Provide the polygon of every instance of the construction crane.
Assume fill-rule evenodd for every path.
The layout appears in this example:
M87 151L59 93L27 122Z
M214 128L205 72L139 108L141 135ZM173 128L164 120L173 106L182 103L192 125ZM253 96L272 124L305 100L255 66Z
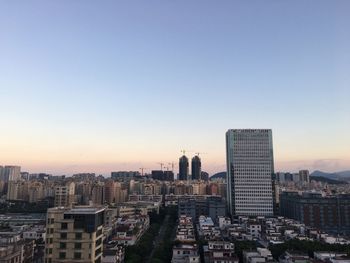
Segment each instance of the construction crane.
M184 156L186 152L193 152L190 150L181 150L181 152Z
M156 163L159 164L161 166L161 170L163 170L164 163L160 162L161 163Z
M172 169L173 172L174 170L175 163L173 162L167 164L170 165L171 165Z
M142 167L138 169L142 170L141 171L141 176L145 175L144 174L144 170L149 169L147 168Z

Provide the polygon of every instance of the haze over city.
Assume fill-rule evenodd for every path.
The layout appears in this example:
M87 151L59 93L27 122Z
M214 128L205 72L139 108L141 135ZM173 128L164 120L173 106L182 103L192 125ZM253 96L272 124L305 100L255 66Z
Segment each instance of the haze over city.
M56 174L72 174L78 172L94 172L108 175L113 170L137 170L141 167L152 169L159 167L158 162L178 162L182 149L192 150L187 154L190 158L197 152L206 152L201 156L203 169L211 174L226 170L225 133L229 128L267 128L273 131L275 170L296 171L300 169L339 171L349 169L350 93L350 33L349 1L272 1L223 1L219 3L211 1L102 1L35 1L24 3L12 1L5 5L0 3L0 163L18 165L30 172L46 172Z

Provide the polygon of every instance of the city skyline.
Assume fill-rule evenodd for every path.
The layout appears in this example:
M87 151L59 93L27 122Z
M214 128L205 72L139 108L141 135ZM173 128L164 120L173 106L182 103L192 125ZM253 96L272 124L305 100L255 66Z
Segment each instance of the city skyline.
M273 130L275 171L321 170L331 172L350 170L350 137L349 70L350 22L348 1L317 1L317 3L288 1L257 1L239 2L223 1L219 4L208 1L132 3L107 1L103 5L92 1L76 2L65 1L57 2L38 1L29 3L0 3L0 99L0 165L20 165L23 170L34 173L71 174L81 172L93 172L106 175L115 170L138 170L141 166L150 170L159 168L158 162L177 162L182 149L195 150L186 154L190 159L196 151L208 153L202 156L202 170L211 173L226 171L225 148L225 132L229 129L264 128Z

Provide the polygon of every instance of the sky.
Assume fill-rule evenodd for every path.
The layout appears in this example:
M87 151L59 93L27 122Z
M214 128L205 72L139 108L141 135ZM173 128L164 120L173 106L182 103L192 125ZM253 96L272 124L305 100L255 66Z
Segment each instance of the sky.
M201 151L202 169L211 174L225 170L225 131L236 128L271 128L273 133L275 169L279 171L296 171L300 169L338 171L350 169L350 1L299 0L213 1L202 0L98 1L83 0L41 1L12 1L0 1L0 165L15 164L32 173L72 174L78 172L93 172L105 174L118 170L159 169L159 163L177 163L183 148L189 157Z

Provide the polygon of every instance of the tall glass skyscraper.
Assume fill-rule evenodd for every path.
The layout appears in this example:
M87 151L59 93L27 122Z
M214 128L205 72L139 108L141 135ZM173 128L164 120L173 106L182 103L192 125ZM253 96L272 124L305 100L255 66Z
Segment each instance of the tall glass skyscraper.
M273 215L274 207L274 194L272 180L272 176L274 172L273 150L272 139L272 131L268 129L232 129L227 131L226 136L227 173L227 200L228 210L231 215L262 216L266 216Z
M197 155L193 157L191 163L191 168L192 174L191 172L192 180L200 180L201 178L201 159Z
M179 180L188 180L189 170L189 163L188 159L184 154L179 160Z

